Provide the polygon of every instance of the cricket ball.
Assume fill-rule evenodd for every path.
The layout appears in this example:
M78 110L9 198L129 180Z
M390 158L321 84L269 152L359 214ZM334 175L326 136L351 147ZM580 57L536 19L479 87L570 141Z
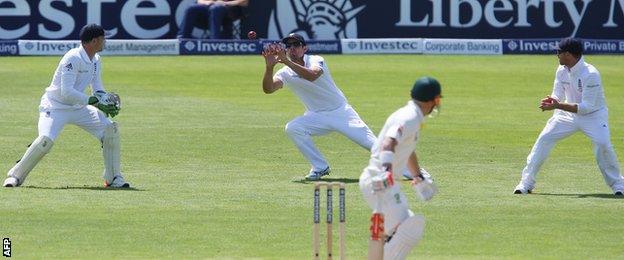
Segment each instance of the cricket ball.
M247 35L248 39L252 40L256 39L257 35L255 31L249 31Z

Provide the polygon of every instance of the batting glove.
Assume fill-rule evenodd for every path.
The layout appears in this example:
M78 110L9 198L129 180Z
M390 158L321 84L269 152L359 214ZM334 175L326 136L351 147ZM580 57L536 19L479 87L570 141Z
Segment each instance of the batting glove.
M374 193L375 192L379 192L384 190L394 185L394 181L392 173L393 172L387 171L386 172L372 178L372 184Z
M416 178L412 182L412 186L418 198L423 201L427 201L431 199L436 194L438 190L436 186L428 173L426 175L422 174Z

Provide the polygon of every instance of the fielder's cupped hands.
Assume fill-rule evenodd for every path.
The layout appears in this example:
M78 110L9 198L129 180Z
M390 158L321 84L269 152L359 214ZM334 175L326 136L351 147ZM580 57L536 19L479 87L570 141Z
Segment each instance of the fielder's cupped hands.
M265 59L266 65L271 67L275 66L278 62L278 59L275 50L274 44L270 44L262 51L262 55L263 55Z
M560 103L549 95L545 97L545 98L541 100L539 108L543 110L541 111L551 110L555 109L557 104Z
M275 44L275 51L277 56L278 62L283 63L284 63L289 60L288 59L286 52L286 49L283 44L278 44Z

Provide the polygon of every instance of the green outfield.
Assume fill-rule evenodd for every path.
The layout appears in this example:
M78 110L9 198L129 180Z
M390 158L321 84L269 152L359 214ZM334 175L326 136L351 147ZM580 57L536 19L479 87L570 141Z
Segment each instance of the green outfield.
M100 143L75 125L66 127L51 151L31 173L24 187L12 189L0 188L0 236L10 238L14 258L214 258L310 259L312 255L312 184L295 181L306 174L310 167L284 133L284 125L305 110L289 89L265 96L260 86L265 61L260 56L173 56L165 57L103 57L104 86L120 94L124 106L116 121L120 124L122 139L122 167L126 178L136 189L115 190L103 189ZM607 259L624 258L623 200L612 196L595 163L589 140L579 133L559 143L543 167L534 194L526 196L512 195L527 154L551 113L538 110L539 100L551 92L557 61L556 56L441 56L399 55L343 56L325 55L332 76L365 122L377 134L388 115L406 103L414 79L426 74L438 78L443 87L442 111L437 118L429 119L421 133L418 154L422 164L434 176L441 193L429 203L420 203L405 181L401 183L413 211L423 213L427 219L424 238L409 258L458 259ZM37 135L38 101L49 83L60 57L0 57L0 174L5 174ZM314 139L331 164L333 172L329 179L347 182L347 258L363 259L366 253L370 212L358 190L358 177L368 161L369 153L339 134ZM585 59L600 69L609 105L612 140L620 160L624 162L624 77L622 56L590 56Z

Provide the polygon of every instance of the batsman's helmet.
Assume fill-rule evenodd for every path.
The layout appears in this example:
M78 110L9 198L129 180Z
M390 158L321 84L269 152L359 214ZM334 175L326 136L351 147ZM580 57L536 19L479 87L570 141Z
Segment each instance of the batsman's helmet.
M431 77L420 77L415 83L411 91L411 95L412 99L419 101L423 101L424 102L434 100L436 96L441 95L441 87L438 81Z

